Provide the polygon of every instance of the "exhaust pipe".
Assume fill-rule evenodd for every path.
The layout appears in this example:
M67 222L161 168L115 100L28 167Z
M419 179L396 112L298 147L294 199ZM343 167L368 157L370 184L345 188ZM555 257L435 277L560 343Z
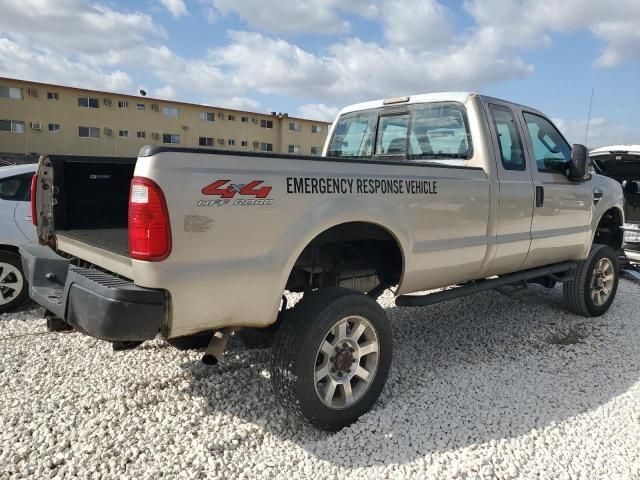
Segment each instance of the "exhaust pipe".
M226 349L229 338L233 330L228 327L215 332L202 358L202 363L211 366L218 364L220 358Z

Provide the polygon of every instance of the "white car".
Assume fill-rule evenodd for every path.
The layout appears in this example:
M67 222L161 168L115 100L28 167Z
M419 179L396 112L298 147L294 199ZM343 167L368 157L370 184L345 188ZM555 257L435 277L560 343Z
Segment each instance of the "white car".
M36 230L32 223L30 202L31 180L36 170L37 164L29 164L0 167L0 314L17 307L28 299L28 285L22 270L22 264L19 252L19 246L30 243L37 242Z

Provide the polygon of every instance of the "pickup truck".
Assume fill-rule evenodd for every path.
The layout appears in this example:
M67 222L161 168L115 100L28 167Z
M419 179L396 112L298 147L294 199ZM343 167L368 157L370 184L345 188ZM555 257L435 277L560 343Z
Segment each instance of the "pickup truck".
M31 298L46 308L52 330L68 328L127 347L162 334L171 344L188 338L208 339L203 361L216 363L232 333L260 332L272 342L271 381L275 396L287 410L318 429L337 430L353 422L373 405L386 382L392 359L392 335L387 316L375 299L388 288L395 293L397 306L417 307L489 289L519 289L536 282L550 288L560 281L568 310L587 317L603 315L613 302L618 284L617 250L622 244L623 192L618 181L590 173L586 147L569 144L549 119L535 109L473 93L439 93L372 101L343 108L333 124L322 157L145 146L136 160L41 156L32 196L40 245L21 248ZM288 306L286 292L302 292L302 300Z

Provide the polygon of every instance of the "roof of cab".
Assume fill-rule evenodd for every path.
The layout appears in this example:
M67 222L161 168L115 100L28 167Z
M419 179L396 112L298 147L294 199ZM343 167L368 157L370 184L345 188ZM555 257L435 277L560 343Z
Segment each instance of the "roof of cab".
M478 94L471 92L441 92L437 93L432 93L407 96L409 100L405 102L400 102L387 105L384 105L385 98L351 105L345 107L340 111L339 115L356 111L366 110L388 106L401 105L432 102L454 102L465 103L468 98Z

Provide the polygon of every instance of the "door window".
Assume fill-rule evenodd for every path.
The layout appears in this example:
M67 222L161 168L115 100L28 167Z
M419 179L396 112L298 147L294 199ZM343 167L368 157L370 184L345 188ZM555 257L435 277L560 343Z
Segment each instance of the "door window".
M522 143L521 139L513 113L508 108L496 105L489 105L495 129L497 133L502 163L503 167L507 170L513 170L522 171L526 169L526 165Z
M396 156L394 155L404 156L406 153L407 133L409 121L409 112L401 114L382 116L379 119L376 147L375 151L376 155L381 155Z
M571 159L571 149L569 145L552 123L543 117L533 114L525 112L524 117L532 145L538 171L545 172L565 173L569 166Z

